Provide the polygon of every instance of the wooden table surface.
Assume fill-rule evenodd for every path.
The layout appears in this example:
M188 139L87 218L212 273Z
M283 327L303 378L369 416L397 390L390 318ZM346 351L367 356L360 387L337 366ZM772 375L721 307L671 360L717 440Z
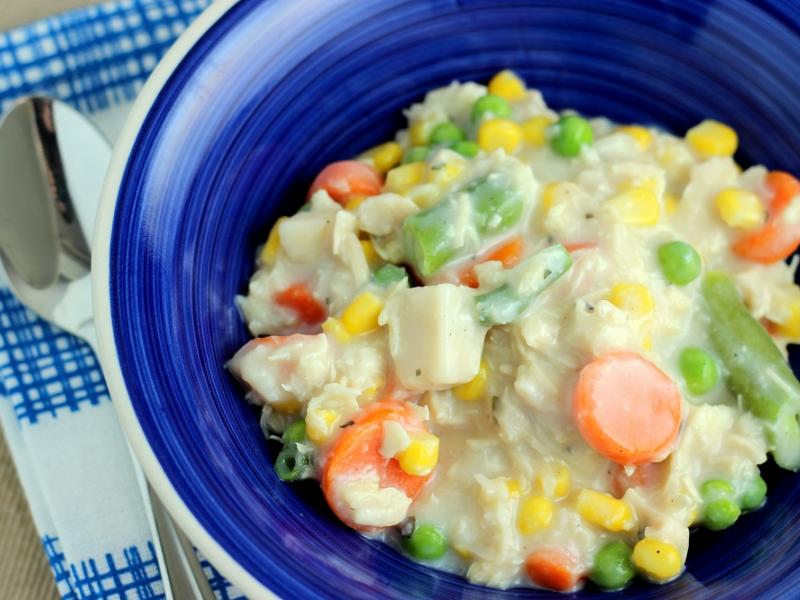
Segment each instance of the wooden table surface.
M59 597L56 587L37 533L35 529L6 444L0 431L0 600L46 600ZM79 6L90 4L85 0L0 0L0 32L21 24Z

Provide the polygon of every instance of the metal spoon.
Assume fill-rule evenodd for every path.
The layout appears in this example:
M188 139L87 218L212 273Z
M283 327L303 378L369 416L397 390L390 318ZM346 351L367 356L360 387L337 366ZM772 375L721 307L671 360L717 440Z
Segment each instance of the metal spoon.
M85 339L96 349L91 306L89 239L94 227L94 215L111 152L110 144L86 117L63 103L47 98L36 97L23 100L13 108L0 125L0 178L4 192L0 196L0 258L17 297L43 318ZM132 457L151 527L167 598L214 600L214 596L190 542L172 521L166 510L146 481L137 461Z

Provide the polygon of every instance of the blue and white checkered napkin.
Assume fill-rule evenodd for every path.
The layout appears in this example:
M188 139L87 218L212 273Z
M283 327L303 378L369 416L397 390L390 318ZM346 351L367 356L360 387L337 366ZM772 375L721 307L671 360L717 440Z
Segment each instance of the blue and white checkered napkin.
M87 344L43 321L19 304L6 286L0 272L0 419L61 595L72 600L108 598L158 598L164 595L154 548L126 447L96 358ZM130 103L159 58L210 0L126 0L71 12L0 34L0 117L18 97L38 93L56 97L87 113L113 140ZM219 599L242 596L206 562L202 564Z

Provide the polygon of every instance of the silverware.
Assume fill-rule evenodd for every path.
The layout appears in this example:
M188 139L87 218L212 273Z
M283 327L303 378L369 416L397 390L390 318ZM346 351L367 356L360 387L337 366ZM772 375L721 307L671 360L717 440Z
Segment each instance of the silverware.
M110 144L86 118L65 104L48 98L36 97L23 100L13 108L0 125L0 182L10 182L3 187L15 193L0 193L0 257L15 293L21 301L45 319L85 339L96 349L96 344L92 320L90 275L91 253L89 243L94 224L94 215L111 150ZM167 598L214 600L215 598L189 540L172 521L163 505L147 483L138 463L131 454L151 526ZM85 199L84 203L74 202L75 197Z

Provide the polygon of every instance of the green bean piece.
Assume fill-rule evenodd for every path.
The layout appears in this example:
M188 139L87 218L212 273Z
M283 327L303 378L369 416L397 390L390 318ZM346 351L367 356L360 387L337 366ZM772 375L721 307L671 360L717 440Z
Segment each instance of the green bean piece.
M800 384L778 348L769 335L753 317L743 303L733 283L727 275L719 272L706 274L702 286L702 291L709 314L709 336L716 352L728 372L727 384L732 394L741 398L745 407L763 423L770 451L779 466L792 470L800 469Z
M474 181L465 190L471 194L473 206L475 223L480 234L485 236L498 234L507 230L520 221L525 207L525 200L520 190L511 187L505 178L492 174Z
M287 444L303 442L306 438L306 428L305 421L301 419L290 424L285 430L282 436L282 440L284 444Z
M423 277L430 276L445 264L456 256L461 249L461 242L454 229L454 215L457 208L449 200L443 200L431 207L407 218L403 225L403 235L407 256L417 273Z
M408 273L404 267L391 264L385 264L378 268L373 275L373 279L375 283L383 287L384 287L402 280L408 277Z
M475 296L475 302L479 321L486 326L510 323L522 314L539 294L552 284L572 266L571 256L562 245L556 244L540 251L524 260L513 268L506 271L506 283L491 291Z
M304 478L308 476L310 472L311 462L311 451L305 446L295 442L286 445L279 453L275 463L275 472L282 481L296 481Z

